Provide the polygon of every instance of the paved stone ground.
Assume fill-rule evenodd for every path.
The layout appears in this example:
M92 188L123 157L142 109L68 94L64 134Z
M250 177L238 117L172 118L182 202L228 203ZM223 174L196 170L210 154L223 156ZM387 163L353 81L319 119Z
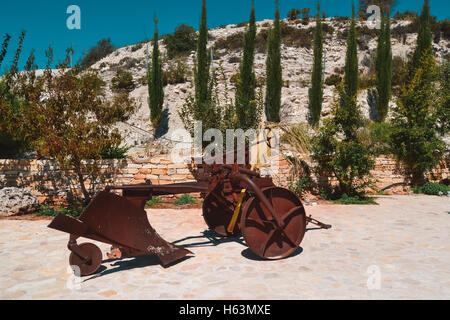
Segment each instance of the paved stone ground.
M211 241L201 235L205 229L200 210L149 210L151 224L169 241L183 240L179 244L187 245L196 255L167 269L160 266L157 259L150 257L133 258L120 261L104 261L99 273L82 279L78 285L67 271L69 251L65 248L69 236L47 228L48 221L22 221L0 220L0 299L450 299L450 293L450 198L415 195L411 196L382 196L378 198L379 206L355 206L321 205L317 207L307 207L307 213L334 226L329 230L308 230L301 246L294 256L280 261L261 261L255 258L241 241ZM376 274L380 275L380 288L376 290ZM100 244L101 250L107 251L109 246Z

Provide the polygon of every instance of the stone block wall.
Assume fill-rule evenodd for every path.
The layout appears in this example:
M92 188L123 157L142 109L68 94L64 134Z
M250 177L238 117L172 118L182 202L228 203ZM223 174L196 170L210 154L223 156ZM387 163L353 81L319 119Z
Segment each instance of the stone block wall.
M122 160L106 160L101 162L101 175L97 177L89 177L85 184L88 190L93 192L103 189L105 185L110 184L120 185L144 183L147 179L156 185L195 181L187 165L171 163L169 155L160 155L149 158L138 156ZM30 190L37 196L41 203L47 200L61 200L67 196L79 194L78 182L72 172L61 172L55 161L49 160L0 160L0 187L18 187ZM383 188L392 184L405 181L400 169L395 160L385 157L376 158L376 165L372 173L378 188ZM286 187L288 183L291 169L287 160L278 158L279 172L273 176L275 184ZM443 164L427 175L431 181L438 181L450 176L449 158Z

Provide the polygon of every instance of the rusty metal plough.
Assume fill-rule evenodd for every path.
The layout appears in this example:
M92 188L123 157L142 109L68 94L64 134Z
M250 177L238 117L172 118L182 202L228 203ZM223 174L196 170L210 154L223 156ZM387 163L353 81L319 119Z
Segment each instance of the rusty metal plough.
M153 185L149 182L137 185L109 186L95 197L78 219L58 214L48 227L70 234L68 248L71 252L69 260L70 266L78 266L81 276L89 275L96 272L102 261L102 251L92 243L77 244L77 240L82 237L112 245L108 258L119 258L146 255L157 255L163 266L167 266L192 253L184 248L165 241L150 225L145 209L146 202L155 196L196 193L201 193L204 198L203 207L203 217L210 230L224 237L233 237L241 235L252 252L264 259L281 259L289 256L298 248L304 237L307 224L312 223L327 230L332 227L307 216L299 198L289 190L275 186L270 177L263 177L249 165L208 165L204 163L196 168L196 182L165 185ZM121 195L116 194L121 191Z

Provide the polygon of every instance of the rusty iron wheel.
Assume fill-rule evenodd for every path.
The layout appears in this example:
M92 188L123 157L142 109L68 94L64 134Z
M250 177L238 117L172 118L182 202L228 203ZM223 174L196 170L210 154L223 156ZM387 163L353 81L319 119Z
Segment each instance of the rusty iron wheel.
M86 276L90 275L96 272L101 264L102 260L102 253L99 247L91 243L84 243L79 245L79 249L87 258L88 256L88 261L85 262L83 259L73 252L70 254L69 261L70 266L75 266L79 268L80 274L78 275L76 268L74 271L77 276Z
M219 235L225 237L232 237L239 236L241 233L239 227L239 223L236 223L232 233L228 233L227 229L234 213L234 205L230 203L223 198L221 198L213 193L209 193L206 197L203 204L203 216L206 223L210 229Z
M265 215L268 210L257 197L250 197L244 204L242 212L240 227L245 241L250 250L261 258L273 260L285 258L292 254L299 246L303 239L306 229L306 216L305 211L298 197L290 191L286 189L273 187L263 190L264 194L272 204L277 215L286 225L280 229L277 225L275 221L268 221Z

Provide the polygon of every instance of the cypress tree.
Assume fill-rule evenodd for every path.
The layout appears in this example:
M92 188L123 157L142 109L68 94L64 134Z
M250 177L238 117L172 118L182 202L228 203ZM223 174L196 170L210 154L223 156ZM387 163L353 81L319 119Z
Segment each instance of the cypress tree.
M323 36L322 25L320 15L320 4L318 4L317 9L316 24L314 40L314 60L312 74L312 85L310 99L310 106L311 110L310 121L313 126L316 126L319 122L322 108L323 96Z
M429 0L425 0L419 20L419 28L416 48L414 52L412 65L414 69L418 68L420 64L425 51L429 50L431 54L432 44L432 38L430 18L430 7Z
M347 45L346 61L345 66L344 87L345 93L350 97L356 97L358 89L359 78L358 77L358 67L357 44L356 26L355 10L354 3L352 9L352 19L350 27L348 34Z
M249 26L244 36L244 50L242 59L240 65L240 75L236 87L236 93L235 100L237 120L239 128L246 130L253 127L256 127L258 118L255 102L256 93L255 92L256 85L254 69L255 44L257 31L256 24L254 1L252 1L252 5L249 23Z
M445 151L445 142L437 135L441 130L439 122L440 108L435 107L438 94L437 90L433 82L437 72L435 62L432 51L429 1L425 0L419 22L419 32L416 49L412 58L409 81L402 86L392 120L393 126L391 137L393 151L397 159L402 162L414 185L422 185L425 181L424 173L428 170L433 169L439 162L442 155Z
M151 121L156 133L162 118L162 113L164 98L163 80L162 65L160 57L159 46L158 42L159 36L157 25L158 20L155 14L154 20L155 26L154 35L152 43L153 47L152 60L152 64L151 68L148 73L149 106L150 110L150 115Z
M313 139L313 159L318 162L317 172L327 172L334 175L339 182L339 188L337 196L343 196L343 195L359 197L365 186L370 173L374 166L374 162L371 158L372 155L367 145L361 139L359 133L364 124L364 120L357 102L358 80L358 70L357 49L355 25L355 11L353 5L353 17L349 32L349 37L347 45L347 53L345 69L345 80L344 87L339 86L340 95L336 106L333 110L334 117L330 119L326 119L318 134Z
M207 46L208 35L206 1L202 0L202 6L201 21L199 29L199 34L197 46L197 61L194 69L195 95L195 111L194 118L198 120L202 119L207 111L208 107L209 93L208 94L209 80L209 62Z
M282 91L282 78L281 55L281 37L280 14L278 0L276 0L276 8L274 24L269 33L268 42L268 51L266 63L266 81L267 85L266 92L267 114L267 120L271 122L280 122L281 93Z
M379 34L375 65L376 71L377 102L377 121L382 122L385 120L388 112L389 102L391 98L392 82L392 53L391 42L390 19L390 13L387 16L382 17L381 29Z

